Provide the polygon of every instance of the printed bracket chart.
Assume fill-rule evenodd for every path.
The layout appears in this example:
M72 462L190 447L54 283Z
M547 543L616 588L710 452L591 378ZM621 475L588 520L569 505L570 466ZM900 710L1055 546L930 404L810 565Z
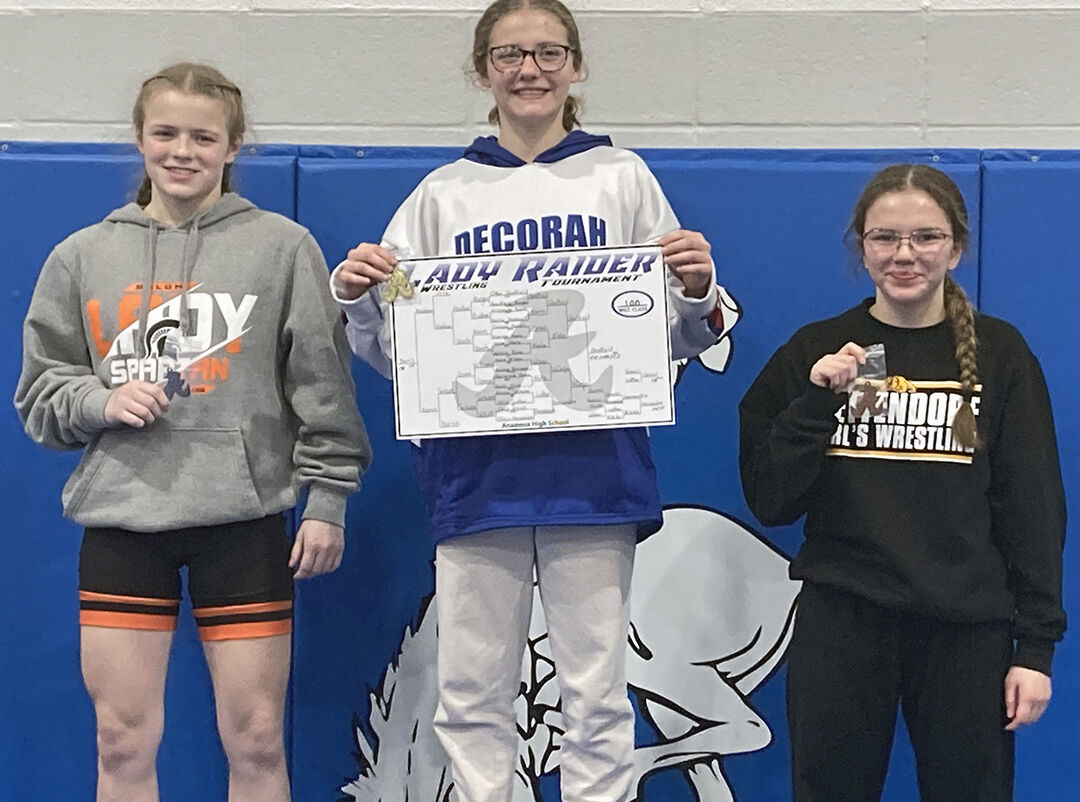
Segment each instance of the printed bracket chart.
M627 246L618 248L523 252L402 261L413 290L411 299L399 293L389 305L397 438L404 439L671 424L675 423L666 274L659 246Z

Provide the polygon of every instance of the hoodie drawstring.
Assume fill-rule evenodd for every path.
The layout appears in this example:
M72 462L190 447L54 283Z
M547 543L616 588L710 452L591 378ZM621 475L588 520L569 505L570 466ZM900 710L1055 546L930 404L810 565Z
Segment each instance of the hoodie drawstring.
M182 286L180 302L179 321L180 336L187 337L189 333L188 296L194 270L194 266L198 256L199 242L199 216L192 220L191 226L185 239L181 259L181 278Z
M152 356L148 336L148 321L157 265L157 245L161 228L156 221L151 220L148 230L147 242L148 252L148 272L143 284L141 298L137 352L136 356L141 359ZM181 276L180 308L178 316L180 336L189 336L189 309L188 296L198 252L200 231L197 217L186 232L180 262Z
M157 241L160 228L156 221L151 219L149 225L147 240L148 252L147 256L148 268L146 277L143 284L141 297L139 326L136 347L136 358L141 360L149 355L149 345L146 341L148 321L153 284L155 279L157 257Z

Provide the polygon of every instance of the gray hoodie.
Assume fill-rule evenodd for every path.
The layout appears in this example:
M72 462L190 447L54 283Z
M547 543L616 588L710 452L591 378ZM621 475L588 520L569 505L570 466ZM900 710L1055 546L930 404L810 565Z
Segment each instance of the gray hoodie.
M131 203L113 212L103 222L78 231L55 247L42 269L24 325L23 364L14 403L30 437L53 448L86 450L63 490L64 514L85 526L112 526L147 532L257 518L295 506L300 486L309 490L304 517L343 524L346 497L357 489L360 474L370 462L370 445L356 408L349 353L339 313L328 293L324 260L312 236L302 226L229 193L176 228L163 226ZM103 410L113 389L135 378L160 383L171 400L169 411L146 428L107 427Z

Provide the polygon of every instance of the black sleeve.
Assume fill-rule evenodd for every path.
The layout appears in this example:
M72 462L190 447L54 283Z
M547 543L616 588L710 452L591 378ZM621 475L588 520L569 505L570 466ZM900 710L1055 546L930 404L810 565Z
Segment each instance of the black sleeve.
M1063 547L1066 521L1065 500L1050 401L1042 369L1026 344L1021 341L1009 361L1007 391L1000 428L991 449L991 513L994 538L1008 560L1010 588L1016 599L1014 634L1017 644L1013 663L1050 675L1054 644L1062 638L1067 620L1062 604Z
M809 493L823 467L827 445L837 426L835 414L845 398L828 389L816 386L809 381L810 364L798 356L799 349L790 341L772 357L740 402L740 471L744 495L751 510L763 525L772 526L792 523L807 511Z

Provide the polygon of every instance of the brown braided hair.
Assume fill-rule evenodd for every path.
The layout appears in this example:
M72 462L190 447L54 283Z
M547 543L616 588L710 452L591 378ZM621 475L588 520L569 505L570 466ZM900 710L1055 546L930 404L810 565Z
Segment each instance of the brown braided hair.
M944 281L944 299L946 316L952 329L955 346L955 357L960 369L961 390L964 401L955 414L951 428L954 439L965 447L978 448L980 444L975 416L970 402L977 380L977 344L974 321L974 310L963 289L947 274Z
M954 254L965 250L971 239L965 203L959 188L944 172L924 164L897 164L882 169L867 184L855 206L846 237L851 243L858 243L860 256L866 215L869 209L881 196L889 193L913 190L922 191L932 198L949 220L953 242ZM977 382L977 340L975 335L974 310L966 294L950 275L946 274L944 281L944 298L945 314L952 330L956 360L959 370L963 402L954 416L951 428L953 439L967 448L979 448L981 444L978 435L976 419L971 402Z
M493 27L499 20L513 12L524 9L534 9L550 13L563 25L566 31L575 70L581 71L583 67L583 57L579 30L572 14L560 0L495 0L483 13L474 30L474 42L471 57L473 73L484 78L488 78L488 51ZM566 98L563 110L562 123L564 130L568 132L581 125L578 115L582 111L583 104L580 98L571 95ZM488 114L488 121L493 125L499 125L499 111L496 105Z
M180 62L164 68L143 82L133 108L132 117L136 138L141 141L145 119L145 106L154 93L163 89L172 89L188 94L202 95L221 101L224 106L229 144L240 143L247 127L240 89L217 70L209 65L187 62ZM152 188L149 177L145 173L136 195L136 203L143 208L150 203ZM225 163L223 171L221 193L231 191L231 163Z

